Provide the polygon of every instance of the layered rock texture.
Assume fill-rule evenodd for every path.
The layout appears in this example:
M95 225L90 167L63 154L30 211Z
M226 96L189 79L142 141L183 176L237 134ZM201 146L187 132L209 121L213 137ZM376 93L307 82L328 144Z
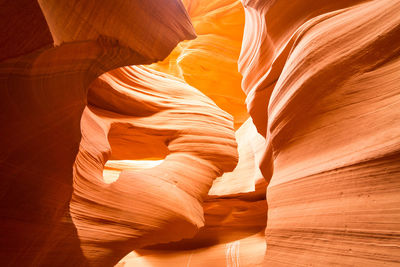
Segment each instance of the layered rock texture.
M0 252L0 266L400 266L400 0L313 1L255 0L150 0L142 1L20 0L1 3L0 82L0 179Z
M400 168L400 104L400 1L291 1L245 1L246 24L239 64L243 77L243 88L246 92L249 111L259 132L266 137L268 147L262 161L261 169L269 183L267 191L268 215L266 234L267 247L264 264L268 266L327 266L331 265L348 266L394 266L400 264L400 192L399 188Z

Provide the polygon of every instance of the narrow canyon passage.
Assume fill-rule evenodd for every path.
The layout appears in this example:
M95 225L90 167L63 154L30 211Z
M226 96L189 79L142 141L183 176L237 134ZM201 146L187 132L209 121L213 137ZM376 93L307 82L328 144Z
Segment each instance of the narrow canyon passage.
M400 266L400 0L293 0L148 0L144 1L18 0L1 3L0 82L0 175L1 181L0 198L0 266L217 266Z

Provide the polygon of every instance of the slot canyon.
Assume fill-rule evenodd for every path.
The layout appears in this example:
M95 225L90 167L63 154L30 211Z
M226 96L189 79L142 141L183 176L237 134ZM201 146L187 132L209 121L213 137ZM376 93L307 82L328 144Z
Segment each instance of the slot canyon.
M237 267L242 266L400 266L400 0L38 0L1 0L0 5L1 35L0 52L0 266Z

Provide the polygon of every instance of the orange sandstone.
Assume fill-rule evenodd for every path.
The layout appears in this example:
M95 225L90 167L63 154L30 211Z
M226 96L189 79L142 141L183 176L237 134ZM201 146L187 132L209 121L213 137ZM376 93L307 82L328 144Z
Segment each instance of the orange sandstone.
M0 48L0 146L0 197L0 266L380 266L398 266L400 262L400 108L400 0L285 1L281 0L174 0L118 1L43 0L33 1L20 0L1 3L0 12L2 24Z

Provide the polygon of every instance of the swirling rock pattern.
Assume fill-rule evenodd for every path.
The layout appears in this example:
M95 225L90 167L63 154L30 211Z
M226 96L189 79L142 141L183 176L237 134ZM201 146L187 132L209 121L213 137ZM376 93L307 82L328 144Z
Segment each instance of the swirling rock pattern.
M19 0L0 3L1 36L0 49L0 146L0 200L0 266L293 266L400 266L400 108L400 0L340 0L336 1L234 0L149 0L143 1Z
M91 1L82 6L83 1L60 1L39 1L39 5L28 4L2 3L2 12L7 11L2 19L14 21L13 16L22 16L28 7L31 11L30 16L20 20L16 25L16 29L40 27L36 31L47 38L38 41L38 36L28 34L23 41L26 45L17 46L14 50L8 49L9 44L7 40L1 50L3 60L0 65L1 133L0 143L3 149L0 158L1 196L1 250L0 261L2 266L37 266L84 265L88 264L88 257L82 253L79 234L70 216L69 207L72 191L72 169L78 150L81 137L80 123L82 114L87 102L87 91L92 81L101 74L115 68L126 65L151 63L167 56L179 41L196 37L185 10L179 1L169 1L169 5L160 5L160 1L149 1L147 5L136 1L125 3ZM145 26L153 32L136 32L133 36L126 30L126 22L119 12L137 13L129 22L132 30ZM4 38L9 35L14 42L22 38L19 31L10 31ZM163 15L171 18L160 21L153 20L151 14L158 14L160 20ZM48 42L51 35L56 46ZM9 23L5 24L8 30L14 25ZM153 45L139 46L147 41ZM111 23L112 31L108 27L106 22ZM97 10L93 14L87 10ZM48 26L44 28L44 20ZM115 30L121 27L121 31Z
M224 172L233 170L237 161L236 144L231 116L220 109L208 98L195 89L171 77L145 67L126 67L105 74L92 84L88 98L89 105L84 112L81 124L83 137L74 167L74 190L70 206L72 219L77 228L84 254L98 264L102 263L113 256L120 258L133 249L149 245L169 242L191 237L204 225L202 204L214 179ZM166 157L162 163L150 169L136 170L122 170L117 180L109 185L103 182L103 167L108 158L119 159L141 159L150 157ZM103 103L107 103L107 109L100 108Z
M261 165L263 173L270 182L267 191L267 198L269 207L266 239L268 246L264 264L268 266L326 266L330 265L349 266L394 266L400 264L400 230L399 226L400 130L399 126L400 112L398 105L400 89L400 67L399 63L400 39L400 1L295 1L289 4L279 1L244 1L246 12L246 25L241 58L239 62L244 79L242 84L248 96L247 101L250 113L259 132L267 138L267 148Z
M163 61L152 65L154 69L174 75L202 92L209 97L221 108L226 111L234 117L235 129L239 128L241 124L247 120L248 116L244 102L245 96L240 86L241 80L241 76L238 71L237 62L240 53L244 24L244 14L242 4L237 0L221 0L217 1L201 0L185 0L182 1L186 8L191 19L197 35L196 39L182 42L172 51L171 55Z
M238 144L239 162L234 171L226 173L214 181L208 196L203 203L204 215L204 226L194 237L180 241L166 244L160 244L133 251L121 260L117 266L163 266L167 265L182 266L202 266L206 263L215 266L257 266L263 263L266 245L264 238L263 239L266 220L265 182L262 176L257 173L257 155L255 158L252 148L249 144L250 140L258 139L255 155L263 148L264 139L257 133L254 125L249 119L236 133L236 139Z

